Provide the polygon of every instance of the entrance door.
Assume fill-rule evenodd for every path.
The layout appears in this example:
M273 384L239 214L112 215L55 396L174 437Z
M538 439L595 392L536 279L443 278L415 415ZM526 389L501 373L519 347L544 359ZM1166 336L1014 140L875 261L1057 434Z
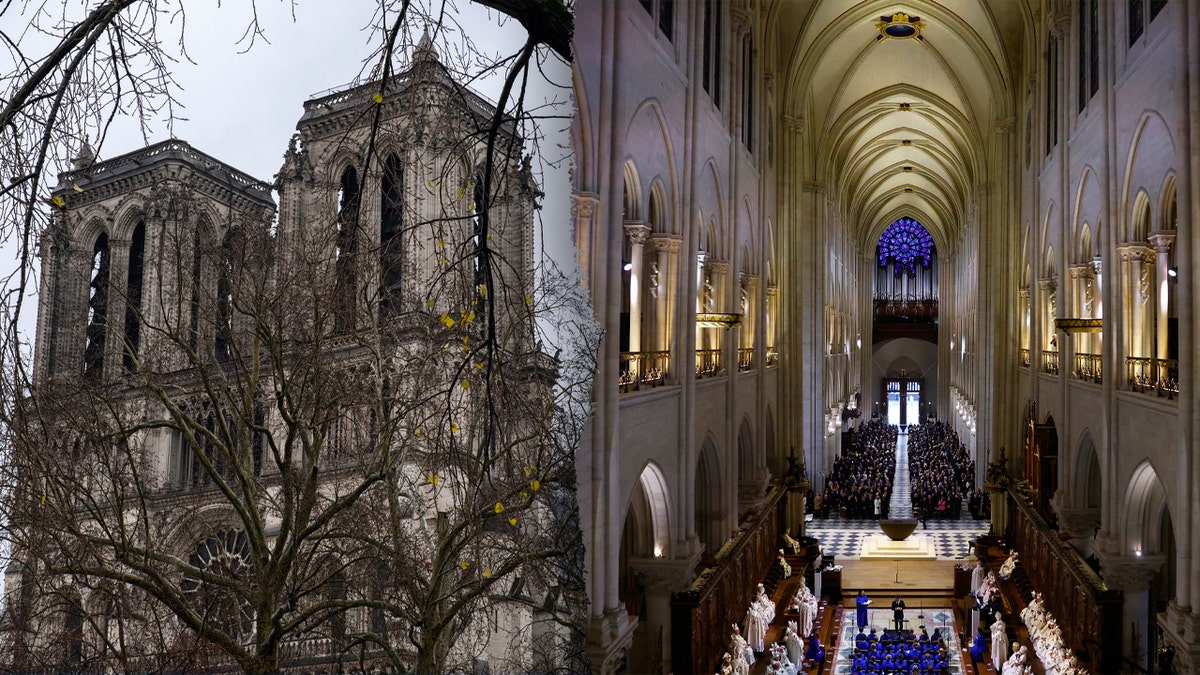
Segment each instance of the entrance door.
M904 372L899 378L887 378L883 380L883 396L887 404L887 422L892 425L903 426L921 423L920 412L922 401L923 378L908 378Z

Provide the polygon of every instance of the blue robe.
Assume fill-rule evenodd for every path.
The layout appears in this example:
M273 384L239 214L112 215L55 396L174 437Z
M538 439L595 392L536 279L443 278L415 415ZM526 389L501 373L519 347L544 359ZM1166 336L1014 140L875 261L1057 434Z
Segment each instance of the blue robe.
M986 638L984 637L983 633L979 633L976 637L974 643L970 649L970 654L973 661L977 663L982 661L982 656L988 647Z
M868 597L864 595L860 595L856 599L857 624L860 628L868 625Z

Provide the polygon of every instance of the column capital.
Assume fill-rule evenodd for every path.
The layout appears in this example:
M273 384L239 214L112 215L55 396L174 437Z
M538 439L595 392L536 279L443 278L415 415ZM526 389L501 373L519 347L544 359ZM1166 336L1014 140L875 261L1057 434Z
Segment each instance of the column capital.
M1068 272L1071 279L1090 279L1095 278L1096 272L1091 262L1087 263L1077 264L1068 267Z
M596 194L588 192L582 192L578 193L572 193L570 207L573 216L579 218L590 218L594 216L597 207L599 203L599 199Z
M1160 568L1164 560L1162 556L1128 557L1101 557L1101 576L1108 587L1128 592L1138 592L1147 590L1154 576Z
M1062 506L1053 498L1050 503L1058 518L1060 529L1073 538L1082 538L1091 536L1100 520L1100 508L1074 508Z
M1029 300L1031 293L1031 289L1028 287L1023 287L1018 289L1019 297L1024 300Z
M626 236L628 236L632 243L636 245L644 245L651 233L651 228L646 225L644 221L636 220L625 220L623 225Z
M995 121L993 129L997 135L1004 135L1013 133L1016 127L1016 119L1013 115L1009 117Z
M1039 289L1044 292L1053 293L1057 290L1057 277L1046 277L1038 280Z
M787 114L786 113L783 117L784 128L788 131L798 135L803 134L806 130L806 121L803 117Z
M680 590L690 582L702 549L698 547L692 554L685 557L671 558L630 558L629 565L633 571L642 576L647 586L657 586L669 591Z
M803 192L810 192L822 195L826 194L827 189L825 184L817 181L803 181L801 185Z
M1143 262L1153 259L1153 248L1142 242L1128 242L1117 245L1117 251L1122 261L1134 261Z
M711 259L705 259L704 264L705 268L715 274L724 274L729 272L730 264L727 260Z
M1148 240L1151 245L1158 254L1165 255L1176 238L1176 232L1172 230L1158 230L1149 235Z
M766 288L766 295L769 297L774 297L778 296L778 286L774 284L769 284Z
M681 250L682 238L678 235L666 233L652 233L648 239L649 243L654 251L676 254Z
M758 287L760 280L759 275L753 274L741 274L741 280L742 286L748 289L754 289Z

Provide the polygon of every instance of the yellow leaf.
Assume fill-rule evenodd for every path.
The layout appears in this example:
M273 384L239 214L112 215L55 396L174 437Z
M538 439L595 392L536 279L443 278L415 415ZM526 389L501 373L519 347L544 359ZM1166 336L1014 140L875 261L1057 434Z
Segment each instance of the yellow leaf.
M65 202L61 196L55 196L52 200L53 204L60 209L65 209Z
M488 568L485 568L482 574L484 578L491 578L492 576L492 570L490 567L486 567Z
M428 479L429 483L433 485L439 485L440 477L436 474L431 474Z
M469 312L460 313L460 316L464 324L469 324L476 317L473 311L467 311Z
M463 196L463 192L464 192L462 187L459 187L457 193L458 191L458 197L460 200Z
M440 257L439 258L439 264L444 265L448 264L448 260L446 258Z
M465 561L464 561L460 563L460 565L461 569L465 571L469 568L470 564L469 562Z
M540 481L536 479L533 479L530 484L531 489L535 492L540 488Z
M46 495L42 494L40 501L40 505L44 507L46 500Z
M374 102L378 104L383 102L383 95L380 93L376 93L373 97Z
M470 384L469 380L463 380L461 384L462 388L466 389L470 389Z
M528 493L524 491L523 491L519 493L519 496L521 500L526 500L528 497Z
M505 509L503 504L498 501L494 508L495 513L498 514L503 513Z
M527 295L524 299L525 304L527 305L531 305L533 301L532 297L528 296Z
M517 524L517 518L515 517L510 517L508 521L510 525L515 527Z
M415 429L414 434L417 438L421 437L423 432L422 431L419 427Z
M81 187L74 183L72 183L72 185L73 189L77 192L83 192L83 190Z
M427 185L428 189L432 191L434 188L434 184L433 184L432 180L427 180Z
M488 290L486 284L480 284L478 287L478 292L481 297L487 297Z
M451 427L451 428L452 433L456 433L460 430L457 424L452 422Z
M440 239L438 240L437 241L437 248L439 249L443 249L444 247L444 241Z
M525 466L524 469L524 473L526 477L530 476L533 470L533 467L529 466Z
M484 364L479 362L475 363L475 368L479 370L481 370L484 368Z
M453 327L456 323L454 319L450 317L446 313L442 313L440 320L448 329Z

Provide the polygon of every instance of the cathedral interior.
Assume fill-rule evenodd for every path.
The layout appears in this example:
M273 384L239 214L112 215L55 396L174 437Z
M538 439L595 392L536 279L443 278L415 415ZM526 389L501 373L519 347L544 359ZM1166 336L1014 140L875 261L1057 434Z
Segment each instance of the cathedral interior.
M729 624L748 630L760 581L779 606L779 630L793 589L780 567L815 587L837 572L838 592L815 593L839 612L825 615L823 641L859 589L886 590L861 576L876 519L927 519L937 562L970 556L1000 568L1004 624L1025 627L1046 670L1100 672L1196 672L1200 665L1200 556L1193 554L1200 508L1195 351L1196 281L1190 267L1198 246L1189 226L1200 214L1200 5L1171 0L733 0L582 2L576 4L573 228L604 339L596 378L594 416L577 460L589 575L589 651L595 672L722 672L741 668ZM945 442L953 489L931 498L926 453L931 434ZM1050 623L1061 627L1062 654L1047 656L1038 640ZM921 561L895 563L895 580L931 575ZM874 493L861 491L883 465L886 474ZM972 608L959 603L956 619L970 625ZM846 566L813 570L822 555ZM865 548L842 545L856 527ZM776 669L760 655L753 673ZM946 589L945 607L965 601ZM902 430L893 446L885 428ZM974 631L961 629L964 651Z

